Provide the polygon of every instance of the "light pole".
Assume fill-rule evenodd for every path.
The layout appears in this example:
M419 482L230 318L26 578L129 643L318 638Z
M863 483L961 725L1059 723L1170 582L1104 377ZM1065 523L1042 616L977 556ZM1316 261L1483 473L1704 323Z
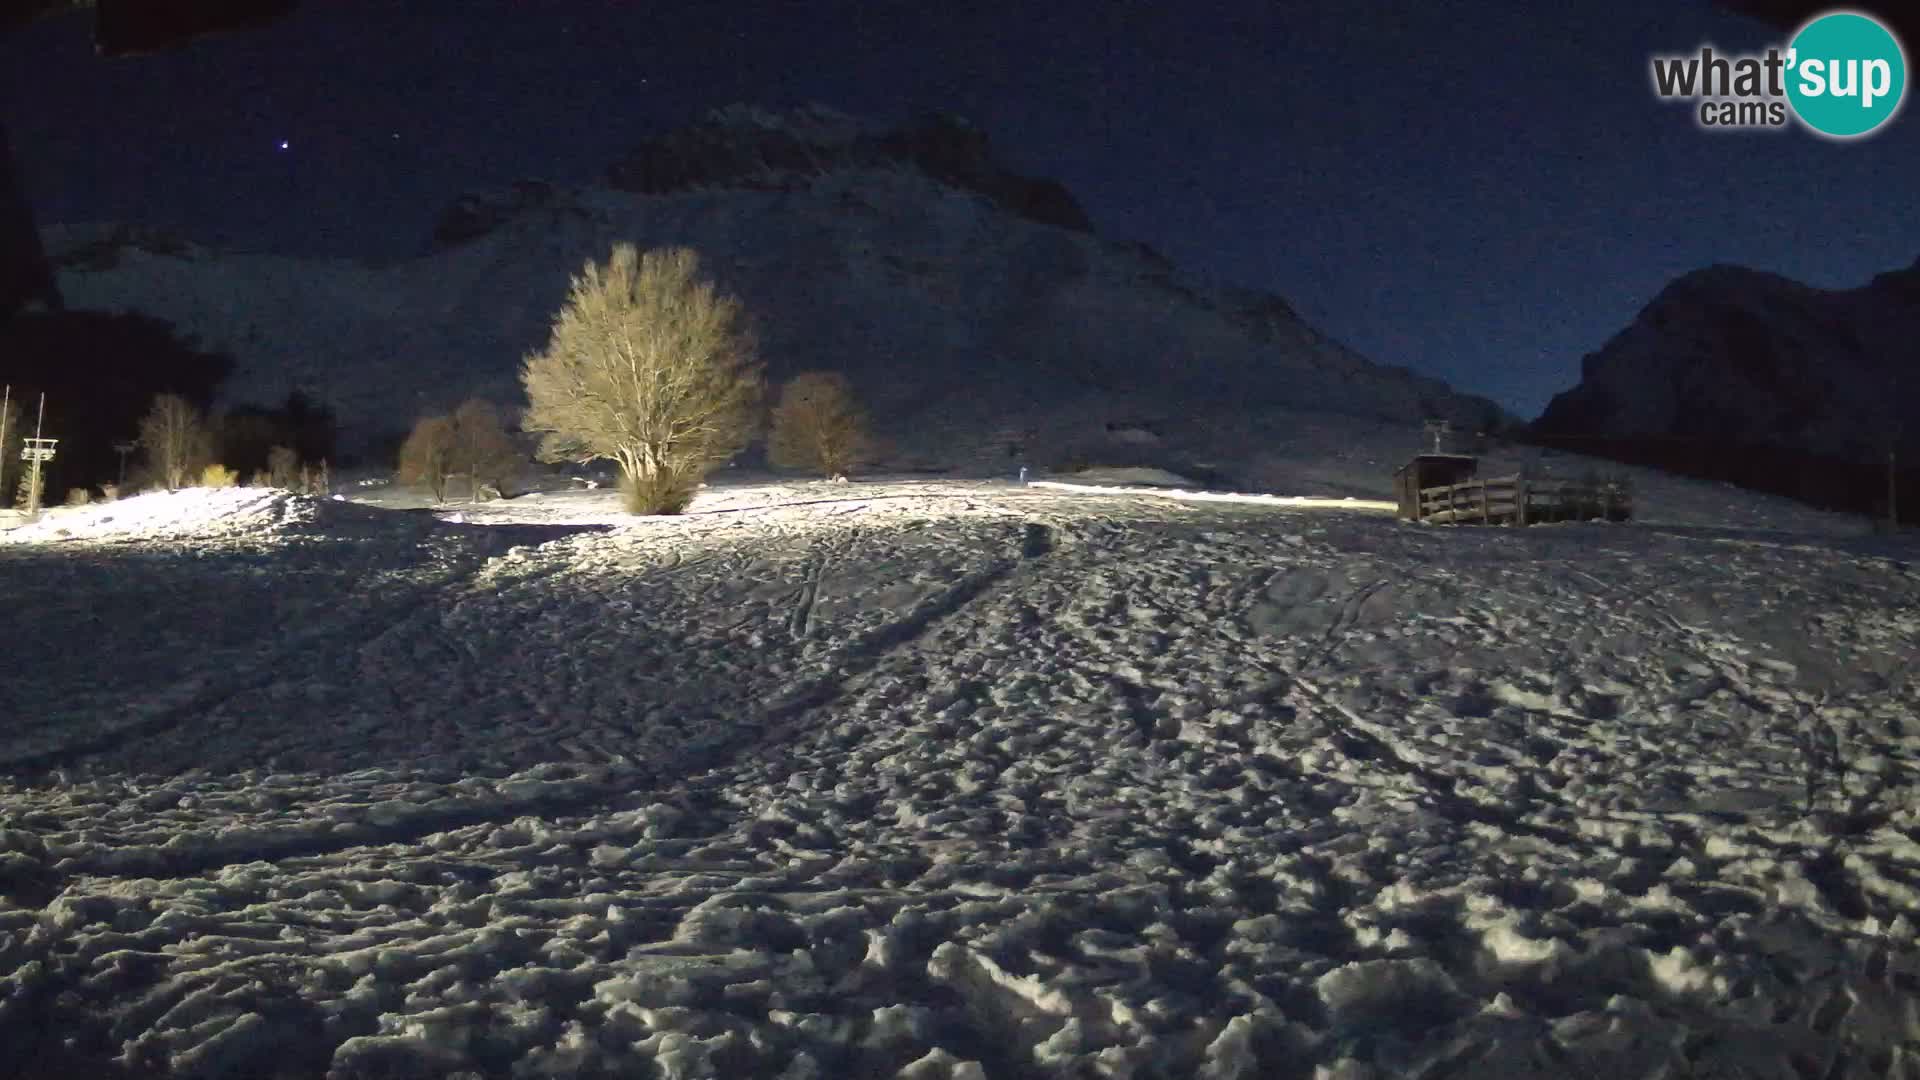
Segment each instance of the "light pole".
M6 384L4 391L0 391L0 500L4 500L5 454L8 415L11 407L10 398L10 384Z

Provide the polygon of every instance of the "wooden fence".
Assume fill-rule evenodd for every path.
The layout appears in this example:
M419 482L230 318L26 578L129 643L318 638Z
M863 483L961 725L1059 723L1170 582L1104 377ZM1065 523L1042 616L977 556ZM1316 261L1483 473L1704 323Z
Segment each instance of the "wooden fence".
M1419 493L1419 520L1430 523L1447 524L1527 525L1551 522L1592 520L1629 521L1632 513L1631 494L1623 483L1608 481L1569 481L1516 474L1498 478L1478 478L1451 485L1421 489Z

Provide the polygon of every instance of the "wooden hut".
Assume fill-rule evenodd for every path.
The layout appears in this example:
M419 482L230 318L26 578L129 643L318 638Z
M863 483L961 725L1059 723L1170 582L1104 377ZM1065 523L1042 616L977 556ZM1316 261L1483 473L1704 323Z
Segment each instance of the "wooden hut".
M1477 458L1471 455L1424 453L1413 458L1394 472L1394 488L1397 504L1397 514L1402 520L1421 520L1421 504L1420 493L1422 489L1459 484L1473 478L1477 471Z

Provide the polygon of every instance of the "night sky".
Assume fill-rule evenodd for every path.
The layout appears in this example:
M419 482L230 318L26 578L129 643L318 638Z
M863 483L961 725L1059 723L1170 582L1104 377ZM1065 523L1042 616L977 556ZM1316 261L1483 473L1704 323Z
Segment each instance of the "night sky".
M458 194L528 178L584 184L630 144L733 100L783 106L815 101L882 122L940 108L983 125L1014 168L1064 181L1108 237L1144 240L1201 276L1278 292L1318 326L1375 359L1432 373L1529 416L1578 378L1578 365L1676 274L1715 262L1744 263L1826 287L1847 287L1920 258L1920 215L1913 204L1920 129L1912 109L1870 140L1838 145L1797 130L1711 135L1649 91L1648 55L1698 49L1759 50L1785 34L1698 3L1640 0L1582 5L1386 0L1232 5L1119 2L1032 5L852 4L309 0L295 16L264 31L210 38L156 57L96 60L85 16L51 18L0 44L0 97L28 193L42 222L115 220L169 226L209 243L255 250L393 259L420 251L434 218Z

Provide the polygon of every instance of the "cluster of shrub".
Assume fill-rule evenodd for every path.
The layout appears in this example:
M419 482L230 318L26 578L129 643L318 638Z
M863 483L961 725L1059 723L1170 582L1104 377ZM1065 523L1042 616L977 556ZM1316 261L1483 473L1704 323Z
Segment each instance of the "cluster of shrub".
M623 243L605 263L590 263L574 278L567 302L554 321L548 346L523 362L520 379L528 397L521 430L540 436L536 458L549 463L612 460L619 468L626 507L637 514L675 513L685 508L708 473L743 450L766 422L768 459L774 466L841 478L872 460L876 447L865 412L844 374L820 371L801 373L784 384L769 417L763 414L764 382L752 335L739 304L700 276L696 255L685 248L643 252ZM467 477L473 495L508 493L524 460L492 405L472 399L449 414L421 417L400 449L398 475L401 482L426 484L442 500L453 478Z
M6 446L0 448L0 491L11 497L21 480L31 476L19 458L20 438L42 435L58 439L56 456L40 473L48 492L121 483L123 458L114 448L131 440L156 396L171 392L204 408L233 366L232 358L200 347L164 321L142 315L71 311L28 311L0 320L0 351L12 404L5 424Z
M439 502L464 489L472 499L510 498L519 489L531 457L504 423L499 409L485 399L471 398L449 413L419 417L399 449L395 479L402 483L425 486ZM872 459L877 444L870 432L867 415L855 395L850 381L841 373L817 371L798 374L783 385L766 427L768 459L778 468L842 479ZM669 512L677 508L640 505L635 512ZM636 485L626 483L630 501Z
M234 367L231 357L203 348L162 320L138 314L76 311L30 311L0 321L0 354L5 360L9 399L0 458L0 503L21 492L35 477L20 459L21 439L41 432L58 439L56 455L40 472L43 494L65 491L68 501L115 496L142 489L197 482L206 466L219 463L240 477L299 485L304 466L307 488L319 489L322 463L334 459L335 420L331 410L298 390L278 405L237 404L218 416L207 412L217 388ZM193 424L192 447L169 466L160 465L144 437L156 411Z
M98 499L107 501L148 489L175 490L186 487L231 487L242 483L242 471L224 461L258 462L246 474L247 486L271 487L318 495L331 491L330 467L326 458L304 458L284 421L287 416L320 416L328 433L323 442L331 443L331 417L296 394L287 407L277 410L247 407L213 419L178 393L155 396L147 413L137 422L138 437L127 452L139 451L138 463L124 480L100 483L96 489L81 485L67 488L66 505L84 505ZM21 407L11 402L5 418L6 448L15 450L0 461L0 490L9 478L15 479L15 506L45 505L45 492L34 492L33 485L46 479L17 462ZM254 447L251 440L286 436L288 441Z

